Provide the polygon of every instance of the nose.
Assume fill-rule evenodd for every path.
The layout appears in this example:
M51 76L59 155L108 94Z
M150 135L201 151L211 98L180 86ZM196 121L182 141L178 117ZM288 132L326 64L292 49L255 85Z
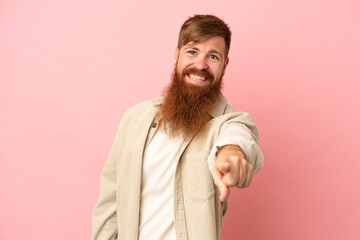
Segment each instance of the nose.
M209 68L208 67L208 63L207 65L206 57L202 57L198 56L200 57L196 60L195 65L197 69L201 69L201 70Z

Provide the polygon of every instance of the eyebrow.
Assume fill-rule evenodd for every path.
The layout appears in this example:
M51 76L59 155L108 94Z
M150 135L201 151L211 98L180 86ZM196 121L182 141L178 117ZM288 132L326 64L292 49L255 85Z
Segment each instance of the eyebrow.
M190 49L200 51L197 47L193 47L189 46L190 47L185 47L184 50Z
M219 52L215 50L211 50L207 53L214 53L220 56L221 60L223 57L223 55ZM200 51L199 48L195 47L188 46L190 47L185 47L184 51L185 50L189 50L188 49L199 51Z

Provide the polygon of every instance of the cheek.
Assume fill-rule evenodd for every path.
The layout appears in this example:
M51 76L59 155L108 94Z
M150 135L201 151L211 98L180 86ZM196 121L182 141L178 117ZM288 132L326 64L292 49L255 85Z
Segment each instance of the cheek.
M184 57L180 57L178 63L179 69L185 69L190 66L194 64L194 60Z
M221 70L223 69L217 66L215 67L214 67L211 69L213 74L214 74L214 77L217 78L221 77L222 76L222 72L224 72Z

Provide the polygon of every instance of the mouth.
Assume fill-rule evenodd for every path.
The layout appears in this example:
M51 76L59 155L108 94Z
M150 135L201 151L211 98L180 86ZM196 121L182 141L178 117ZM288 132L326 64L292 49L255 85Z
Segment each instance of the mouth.
M198 82L204 82L208 80L208 78L203 76L201 76L194 74L187 74L188 77L192 80Z

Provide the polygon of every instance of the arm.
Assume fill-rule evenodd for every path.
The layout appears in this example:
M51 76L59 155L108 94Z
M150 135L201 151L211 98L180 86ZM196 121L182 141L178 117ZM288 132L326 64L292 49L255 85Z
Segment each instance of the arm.
M215 183L219 187L220 193L220 200L225 201L229 194L229 187L233 187L235 186L239 188L247 187L251 182L253 174L259 171L263 167L264 161L263 155L257 144L258 134L255 124L252 122L249 114L239 114L238 116L230 118L224 123L220 129L220 132L211 151L209 158L209 169L212 171Z

